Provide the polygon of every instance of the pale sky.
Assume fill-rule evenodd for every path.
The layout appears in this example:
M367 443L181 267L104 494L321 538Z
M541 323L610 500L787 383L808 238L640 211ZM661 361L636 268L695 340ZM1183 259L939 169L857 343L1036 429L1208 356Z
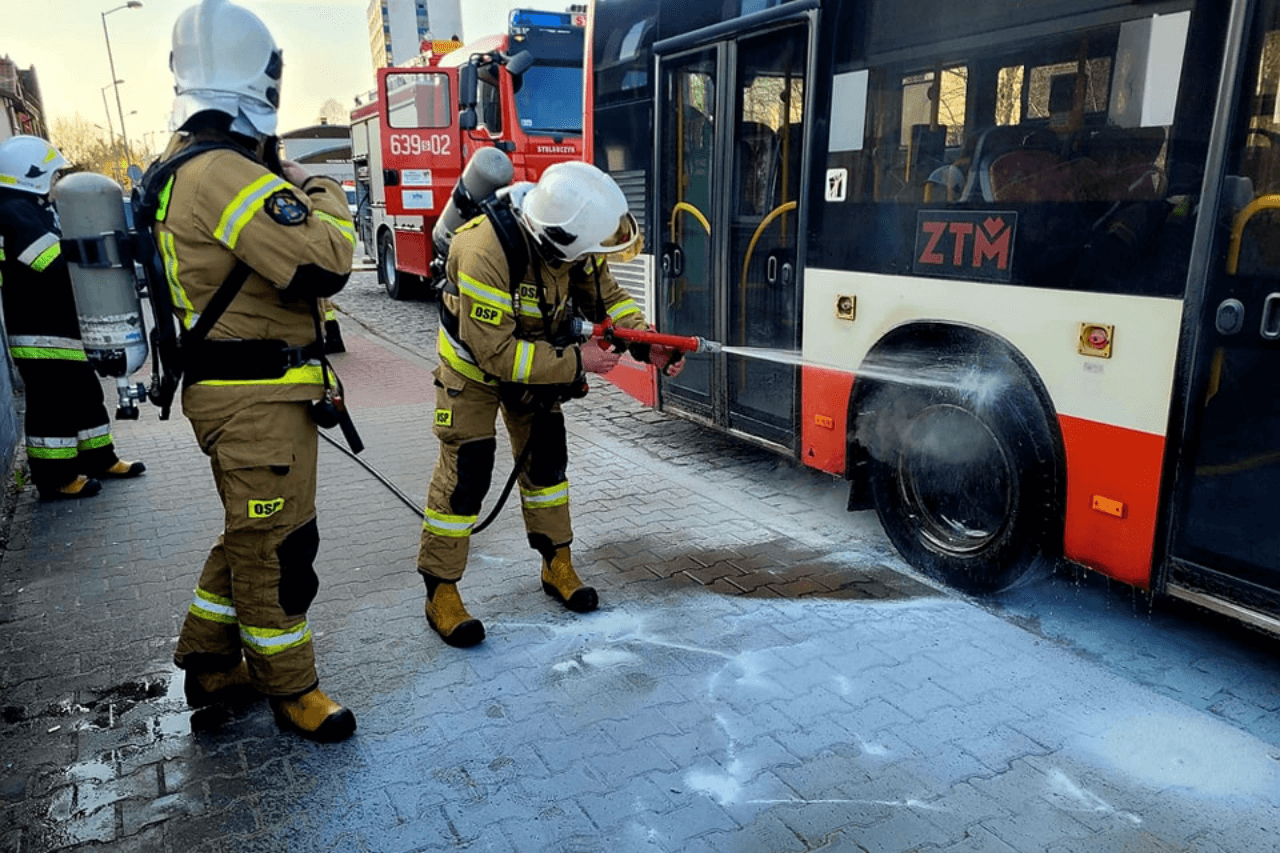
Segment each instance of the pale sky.
M116 136L120 131L101 13L105 12L115 68L128 136L136 141L149 132L153 147L161 147L166 137L173 96L173 82L168 67L172 28L178 14L196 0L142 0L142 8L124 9L125 0L0 0L0 56L7 55L23 70L35 66L50 126L54 117L78 115L105 128L108 108ZM280 132L313 124L322 104L331 97L350 109L354 96L374 89L366 19L368 0L235 0L261 17L284 52ZM509 8L564 8L570 1L461 0L465 39L504 31Z

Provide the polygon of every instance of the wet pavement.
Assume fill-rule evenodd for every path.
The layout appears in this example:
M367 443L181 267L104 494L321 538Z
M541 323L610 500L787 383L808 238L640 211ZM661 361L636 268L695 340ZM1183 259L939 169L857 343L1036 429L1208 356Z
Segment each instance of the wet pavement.
M431 434L432 306L390 302L365 272L338 299L349 352L336 358L373 472L327 441L320 450L321 589L311 615L323 688L355 711L360 728L349 742L321 747L278 732L265 703L190 713L170 657L198 570L221 524L211 476L184 420L157 421L154 409L114 427L122 454L146 460L149 473L80 504L37 502L29 488L17 494L0 571L0 850L227 851L807 851L1186 851L1236 853L1280 848L1280 666L1247 637L1178 614L1126 612L1105 592L1050 579L982 604L955 596L906 570L868 513L845 514L840 482L693 425L646 410L602 382L569 410L576 564L602 596L600 612L571 615L542 593L514 500L477 539L461 593L489 633L477 649L447 648L425 624L415 562L421 501L436 449ZM490 506L511 458L501 442Z

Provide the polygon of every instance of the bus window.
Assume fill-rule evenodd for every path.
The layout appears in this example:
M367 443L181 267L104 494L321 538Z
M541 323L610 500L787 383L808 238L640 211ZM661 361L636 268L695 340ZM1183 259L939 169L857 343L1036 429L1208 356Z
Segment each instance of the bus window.
M1237 147L1238 163L1232 171L1235 176L1228 184L1227 206L1235 216L1227 271L1235 275L1274 281L1280 278L1280 96L1280 6L1275 6L1262 24L1265 33L1260 40L1259 55L1251 62L1250 73L1253 78L1247 85L1251 96L1241 121L1243 125Z
M864 145L830 150L828 169L847 175L844 203L864 206L860 218L872 227L859 229L859 268L964 278L988 272L998 281L1034 280L1046 286L1175 291L1177 275L1161 280L1157 264L1140 265L1137 260L1168 248L1175 256L1187 251L1181 231L1191 207L1170 196L1171 151L1186 152L1175 166L1183 182L1202 168L1204 121L1185 120L1187 140L1178 148L1174 122L1191 13L1155 15L1134 8L1128 21L1097 14L1095 25L1029 28L991 23L979 51L972 41L905 41L911 32L886 24L916 17L902 7L937 9L932 0L894 4L881 0L867 14L887 25L873 27L860 56L852 56L846 75L865 70L868 85L863 104L832 103L831 127L854 123L866 129ZM899 227L918 232L926 210L969 211L941 216L943 235L961 234L986 222L1018 225L1005 254L983 244L984 257L973 258L974 244L928 247L893 235ZM1141 269L1138 282L1115 279ZM1179 215L1178 236L1164 225ZM980 219L976 210L996 211L998 215ZM901 245L901 254L885 252L885 245ZM838 249L847 258L851 246Z
M394 128L444 128L450 126L450 88L447 74L438 73L414 73L410 74L388 74L385 82L388 125Z

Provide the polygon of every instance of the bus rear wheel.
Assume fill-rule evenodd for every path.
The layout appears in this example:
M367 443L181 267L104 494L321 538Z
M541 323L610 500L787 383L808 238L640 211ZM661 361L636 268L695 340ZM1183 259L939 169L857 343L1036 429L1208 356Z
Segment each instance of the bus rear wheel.
M1054 444L1040 402L1029 388L993 378L990 385L946 381L932 386L906 386L884 383L874 391L874 406L858 422L858 433L868 457L869 485L875 508L887 536L907 562L934 578L967 593L992 593L1009 587L1051 555L1060 529Z
M383 230L378 239L378 263L379 279L383 283L387 293L393 300L401 301L416 298L418 276L398 270L395 249L394 238L391 232Z

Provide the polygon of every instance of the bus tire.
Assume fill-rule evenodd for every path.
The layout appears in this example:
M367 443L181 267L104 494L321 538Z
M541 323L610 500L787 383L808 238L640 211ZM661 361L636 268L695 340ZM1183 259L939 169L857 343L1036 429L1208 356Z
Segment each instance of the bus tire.
M1036 392L1026 382L1000 369L974 382L971 368L946 380L923 385L858 380L863 400L856 429L866 462L870 493L883 530L905 560L918 570L961 591L974 594L994 593L1010 587L1036 566L1052 566L1061 541L1062 519L1058 449L1060 441Z
M378 237L378 278L383 283L387 293L393 300L400 301L414 298L416 294L415 284L417 277L396 269L396 257L393 233L384 230Z

